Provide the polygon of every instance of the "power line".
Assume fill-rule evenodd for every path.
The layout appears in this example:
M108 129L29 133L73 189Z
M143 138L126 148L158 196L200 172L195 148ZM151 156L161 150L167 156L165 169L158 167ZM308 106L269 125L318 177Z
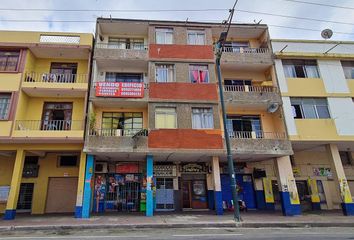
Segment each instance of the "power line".
M282 0L285 1L297 3L307 4L312 5L328 7L337 8L341 9L354 10L354 7L350 7L344 6L335 5L319 3L310 2L297 0Z

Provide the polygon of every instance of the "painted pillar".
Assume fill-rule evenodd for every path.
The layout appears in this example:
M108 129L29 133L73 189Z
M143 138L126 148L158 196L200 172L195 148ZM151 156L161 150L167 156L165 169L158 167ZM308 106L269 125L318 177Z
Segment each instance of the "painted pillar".
M175 211L180 211L182 210L181 203L181 191L179 189L179 179L180 175L179 168L179 163L175 163L176 167L176 176L173 180L174 196L174 205Z
M147 155L147 168L146 166L147 172L146 174L147 178L146 197L146 216L149 217L153 216L153 192L152 187L153 169L153 156L151 155Z
M266 208L265 196L264 194L262 178L256 178L258 179L254 179L255 192L256 194L257 208L261 210L265 210Z
M86 162L85 176L84 185L83 199L82 208L82 218L89 218L90 216L91 202L92 194L92 190L91 183L93 182L94 162L94 156L92 155L87 155Z
M319 196L317 184L317 180L313 178L309 178L308 181L307 180L309 191L310 189L311 199L312 209L315 210L321 210L320 196Z
M82 152L81 151L80 159L79 172L78 181L77 196L75 212L75 217L78 218L82 218L82 211L83 199L84 189L85 177L86 159L86 153Z
M263 188L264 191L265 207L266 210L275 210L275 204L273 191L272 182L271 178L262 178Z
M337 145L333 144L330 144L326 145L326 151L328 156L330 160L331 168L334 174L333 174L336 186L339 193L342 201L341 205L342 205L343 214L347 216L352 215L354 215L354 204L352 200L352 196L349 187L342 164Z
M289 155L275 159L275 164L277 172L278 181L280 198L283 214L285 216L292 216L301 214L301 208L298 194L295 179L293 173Z
M10 189L5 212L4 216L4 220L12 220L15 218L18 199L20 188L21 182L24 163L25 157L25 153L23 149L18 149L16 155L16 157L13 171Z
M207 189L208 204L208 208L211 210L213 210L215 209L214 192L213 173L209 173L206 175Z
M213 176L214 194L214 198L215 210L217 215L222 215L223 213L223 205L221 187L220 171L219 162L219 157L212 157L212 170Z

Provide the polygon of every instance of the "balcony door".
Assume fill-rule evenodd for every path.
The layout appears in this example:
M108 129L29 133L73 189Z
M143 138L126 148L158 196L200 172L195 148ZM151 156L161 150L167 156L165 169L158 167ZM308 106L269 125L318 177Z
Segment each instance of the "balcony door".
M54 82L65 83L73 83L76 81L77 67L77 63L52 63L51 66L49 79L47 79Z
M111 136L132 136L143 129L143 114L138 112L131 113L125 112L102 112L102 135Z
M231 115L227 116L227 128L230 135L231 136L236 137L240 136L243 138L251 138L252 136L252 132L255 132L257 138L261 136L262 132L261 134L262 129L260 117L256 116L229 116Z
M65 103L49 102L45 102L44 105L42 119L41 129L44 130L70 130L71 128L72 112L72 103Z

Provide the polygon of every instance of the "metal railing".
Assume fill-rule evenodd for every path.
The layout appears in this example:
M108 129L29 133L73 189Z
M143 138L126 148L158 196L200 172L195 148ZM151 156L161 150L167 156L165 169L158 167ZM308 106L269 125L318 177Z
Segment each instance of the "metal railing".
M282 139L286 139L286 134L283 132L272 132L254 131L231 131L233 132L229 132L229 134L230 138L241 139L277 139L281 140Z
M89 130L89 136L94 136L113 137L118 137L127 136L132 137L138 134L140 136L148 136L148 130L144 129L99 129L95 128Z
M121 44L113 43L96 43L95 46L96 48L105 49L113 49L130 50L141 50L146 51L148 50L148 46L147 45L139 44L135 44L125 45L125 46Z
M239 53L242 54L259 54L270 53L269 48L250 48L236 47L225 45L222 49L223 52Z
M230 92L265 92L274 93L278 92L278 91L277 87L267 86L260 86L242 85L224 85L224 90Z
M16 130L19 131L68 131L79 130L83 130L84 122L83 120L17 120L16 123Z
M53 83L87 83L87 74L67 74L47 73L37 73L31 72L33 73L25 73L25 77L24 81L27 82L34 82Z

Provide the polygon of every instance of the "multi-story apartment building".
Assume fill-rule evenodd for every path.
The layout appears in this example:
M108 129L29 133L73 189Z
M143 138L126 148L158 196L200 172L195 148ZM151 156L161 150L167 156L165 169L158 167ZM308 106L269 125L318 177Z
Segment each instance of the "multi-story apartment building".
M231 191L227 174L225 151L215 69L213 46L223 29L219 24L188 22L111 19L99 18L97 22L96 39L93 57L92 81L88 106L89 114L84 152L88 154L82 215L87 218L90 212L123 211L146 211L147 216L152 216L154 211L214 209L219 215L227 208L232 208ZM286 215L298 214L300 209L289 156L293 153L285 131L282 103L277 87L267 26L261 25L233 24L223 51L222 64L223 85L227 107L227 122L236 164L239 194L249 209L273 209L278 206L274 203L273 190ZM286 186L278 190L272 186L279 186Z
M80 197L77 202L77 194L82 194L83 189L83 178L86 156L83 152L85 116L85 105L88 94L88 75L90 71L90 58L93 39L92 34L65 33L26 32L0 31L0 211L4 213L4 219L13 219L17 211L35 214L65 212L74 212L76 204L80 205ZM81 169L81 178L79 178L79 165Z
M286 40L272 40L272 46L276 57L275 64L283 103L287 129L294 151L294 155L292 160L293 170L298 188L302 209L338 209L342 208L345 215L354 215L354 206L352 196L354 189L354 169L353 165L354 139L354 42Z

